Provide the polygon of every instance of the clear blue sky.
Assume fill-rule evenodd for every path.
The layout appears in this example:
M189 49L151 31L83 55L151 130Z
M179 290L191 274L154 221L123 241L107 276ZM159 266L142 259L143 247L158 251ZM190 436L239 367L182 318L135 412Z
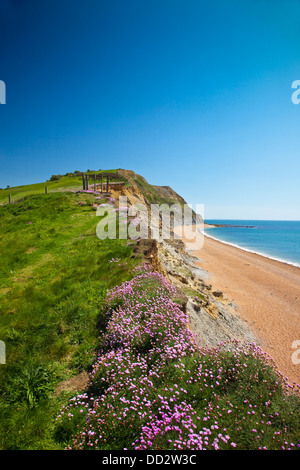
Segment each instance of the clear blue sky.
M0 105L0 188L43 181L54 174L77 170L119 168L131 169L142 175L152 184L171 186L190 203L205 204L205 218L268 219L300 219L300 106L292 103L292 82L300 79L300 2L296 0L104 0L0 0L0 79L6 83L6 105Z

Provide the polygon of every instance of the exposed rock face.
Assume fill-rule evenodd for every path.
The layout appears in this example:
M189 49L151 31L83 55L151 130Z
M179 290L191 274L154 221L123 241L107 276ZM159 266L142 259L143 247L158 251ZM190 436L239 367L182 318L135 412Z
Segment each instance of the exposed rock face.
M194 262L199 260L185 250L183 243L165 241L158 244L158 254L161 264L167 272L169 280L177 287L178 291L182 291L187 298L186 309L189 314L190 324L191 329L198 335L199 345L213 347L223 341L235 339L242 341L253 342L259 344L258 338L254 335L247 323L241 319L235 307L229 300L225 299L220 291L211 292L210 286L207 285L208 273L194 264Z
M113 197L126 196L129 203L132 204L145 204L148 208L152 204L168 204L169 206L176 205L178 206L178 211L174 206L174 213L171 214L171 218L172 224L178 225L182 225L182 220L180 217L182 214L182 207L185 206L186 216L190 216L191 223L197 223L199 224L203 222L202 218L189 208L186 201L169 186L158 186L149 184L146 179L130 170L124 170L120 169L118 173L122 179L126 180L127 184L120 188L111 188L110 190Z
M143 255L145 261L151 264L152 268L167 277L177 289L176 300L182 309L189 313L190 327L198 336L199 344L213 347L221 342L232 339L237 339L241 341L254 342L259 344L259 339L255 337L248 324L241 319L234 305L224 297L221 291L212 291L208 282L209 274L201 268L195 265L195 261L200 261L192 253L186 249L184 244L180 239L176 239L171 229L171 237L164 238L164 232L159 240L151 239L151 228L163 227L159 216L150 221L148 240L138 240L134 250L136 256ZM116 198L121 195L126 196L129 205L141 203L149 208L151 204L177 204L181 207L187 202L172 189L167 186L152 186L142 177L129 170L119 170L118 173L128 182L118 191L111 191L112 196ZM192 213L193 223L204 222L196 214ZM171 221L176 227L176 213Z
M167 240L160 242L153 240L139 240L134 250L136 254L143 254L146 261L157 271L164 275L176 287L177 291L174 300L179 303L181 309L189 314L190 328L198 335L199 345L213 347L222 342L228 340L236 339L243 341L259 343L248 324L241 319L234 305L224 297L220 291L211 292L210 286L207 282L208 278L208 273L199 267L195 265L196 258L186 251L183 243L179 240Z
M168 278L168 274L164 266L161 264L158 253L158 244L156 240L148 239L142 239L137 241L135 246L133 250L136 256L142 255L146 263L150 264L153 270L158 272Z
M219 290L215 290L217 291L213 291L212 294L216 297L222 297L223 295L223 293Z

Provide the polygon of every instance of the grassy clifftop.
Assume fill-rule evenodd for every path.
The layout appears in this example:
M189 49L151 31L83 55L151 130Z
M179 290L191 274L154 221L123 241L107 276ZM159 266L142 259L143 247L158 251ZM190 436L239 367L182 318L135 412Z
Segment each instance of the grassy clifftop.
M160 204L164 203L168 204L172 204L176 203L181 205L186 204L186 201L171 188L168 186L158 186L149 184L144 177L141 176L132 171L128 170L118 170L118 174L127 182L127 187L132 187L137 189L137 191L141 193L148 204Z
M6 364L0 365L0 411L1 417L0 448L41 448L51 446L48 435L54 410L63 398L65 392L56 397L56 388L62 381L76 376L87 368L93 359L93 352L97 346L98 336L97 326L99 307L109 288L133 276L131 272L137 261L132 256L132 247L123 240L99 240L96 236L96 225L99 220L94 209L95 195L67 192L56 192L48 194L30 195L13 204L7 204L0 207L0 248L1 254L0 277L0 338L6 344ZM108 199L102 198L97 203L105 203Z
M254 448L295 448L299 440L299 396L287 393L285 384L257 349L198 349L188 326L188 315L182 309L172 285L160 274L141 270L143 257L135 242L124 240L99 240L96 235L96 226L99 220L95 210L99 204L109 204L117 211L116 201L108 196L81 191L81 176L66 175L47 183L49 194L44 194L45 183L9 189L13 196L13 204L7 204L8 189L0 191L2 202L0 209L0 340L6 344L6 364L0 364L0 449L62 449L68 446L74 448L120 449L127 447L143 449ZM126 170L118 170L120 178L124 181L124 193L148 203L186 203L171 188L152 186L142 177Z
M108 197L82 192L82 178L80 174L71 173L66 175L57 175L43 183L4 189L0 191L0 248L1 254L0 277L0 340L6 344L6 364L0 364L0 417L1 421L0 448L50 448L58 446L51 437L54 416L62 404L74 393L73 389L83 384L75 378L84 376L93 361L99 338L99 310L109 289L132 277L140 255L133 254L133 245L124 240L99 240L96 236L96 226L100 219L96 217L95 206L108 203ZM131 188L132 192L144 195L148 202L167 202L164 197L141 177L130 171L121 170L118 180L124 181L126 189ZM8 205L8 194L11 194L12 203ZM45 185L49 191L45 195ZM109 170L112 174L118 170Z
M184 199L177 194L174 190L169 187L154 186L148 183L145 178L130 170L116 169L110 170L89 170L83 173L90 176L90 184L92 187L93 181L93 177L95 173L98 175L110 173L119 175L113 179L125 182L125 189L130 187L140 192L149 204L154 203L175 203L185 204ZM5 188L0 190L0 204L7 203L10 194L12 201L17 201L26 196L36 194L45 194L45 186L49 192L59 192L71 190L78 190L82 189L82 174L79 170L72 173L68 173L64 175L52 175L49 179L44 182L33 184ZM106 177L102 180L106 183Z

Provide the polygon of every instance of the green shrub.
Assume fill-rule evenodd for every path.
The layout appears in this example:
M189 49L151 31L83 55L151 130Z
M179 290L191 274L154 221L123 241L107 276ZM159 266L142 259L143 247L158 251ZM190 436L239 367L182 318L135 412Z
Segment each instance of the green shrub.
M9 403L24 402L31 408L36 407L40 400L48 398L49 394L53 389L53 374L45 364L30 364L29 365L25 365L23 369L16 369L12 375L12 373L8 375L8 380L6 393Z

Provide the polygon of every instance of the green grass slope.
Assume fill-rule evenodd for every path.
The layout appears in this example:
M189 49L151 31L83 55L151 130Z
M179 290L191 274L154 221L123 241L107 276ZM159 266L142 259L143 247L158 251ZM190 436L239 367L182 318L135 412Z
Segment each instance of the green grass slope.
M300 441L299 426L299 396L286 396L271 369L243 352L237 359L234 354L224 354L215 350L202 353L192 352L182 356L177 354L186 343L179 336L188 334L185 328L170 334L170 326L179 315L174 297L161 297L161 282L154 277L146 278L144 284L136 284L136 268L142 261L134 252L134 243L126 240L100 240L95 233L99 221L95 209L97 204L108 202L106 195L78 192L82 187L81 176L75 173L59 176L46 183L0 190L0 340L6 344L6 364L0 364L0 449L63 449L67 445L78 446L72 437L91 421L82 413L73 421L65 414L61 422L56 421L62 410L70 406L69 400L81 394L84 377L93 370L97 354L104 343L108 356L99 359L106 366L98 372L89 401L101 395L105 384L118 392L123 401L118 402L116 411L114 393L103 397L109 405L110 413L100 407L97 412L109 439L96 445L103 449L122 448L132 443L132 436L141 433L141 419L132 411L124 434L124 417L127 412L127 401L136 398L131 396L136 380L144 380L147 386L151 371L151 409L143 409L144 424L153 424L150 418L160 412L159 396L174 403L173 388L175 380L193 408L197 421L191 423L199 434L211 411L222 427L230 430L234 444L243 449L262 447L275 448L296 448ZM185 203L170 187L152 186L142 177L128 170L118 170L120 180L144 196L147 203ZM155 449L170 448L169 439L175 442L173 434L177 432L177 424L172 422L171 435L166 438L164 431L149 447ZM122 360L118 375L114 364L106 363L116 347L116 361ZM119 341L123 334L129 356L120 357ZM107 298L115 287L121 296L107 304ZM124 281L133 281L126 298L124 285ZM162 339L167 333L170 339L162 350ZM80 448L86 448L85 438L80 433ZM144 435L140 434L140 442L136 443L137 448L143 448ZM232 447L232 443L223 435L225 448ZM114 380L110 383L107 377L110 366ZM146 368L138 370L135 361L140 361ZM184 417L185 439L190 440ZM219 432L216 427L213 443L217 443ZM175 352L174 343L175 333L179 335ZM9 192L12 197L12 204L7 204ZM68 380L73 381L70 387L63 386ZM115 320L108 328L108 322L111 316ZM255 434L258 429L260 433L259 443ZM48 194L43 190L46 184L48 188Z
M0 204L7 203L9 199L9 195L11 195L11 201L14 202L26 196L34 194L44 194L46 186L48 192L59 192L71 189L82 189L82 176L81 172L77 171L72 173L67 173L64 175L52 175L50 179L44 182L34 184L18 186L0 189ZM95 173L98 175L109 173L116 173L117 170L89 170L83 173L90 176L90 183L93 183L93 177ZM119 181L124 180L120 175ZM102 181L106 182L106 176Z
M69 192L57 192L49 194L30 195L13 204L0 206L0 249L1 255L0 278L0 339L6 343L6 364L0 365L0 449L21 448L51 448L50 432L52 419L65 394L56 398L55 389L62 380L75 376L83 370L87 369L93 358L98 338L97 326L99 307L108 290L115 285L131 277L131 271L137 262L132 256L132 248L123 240L99 240L96 235L96 224L100 221L92 205L95 201L95 195Z

